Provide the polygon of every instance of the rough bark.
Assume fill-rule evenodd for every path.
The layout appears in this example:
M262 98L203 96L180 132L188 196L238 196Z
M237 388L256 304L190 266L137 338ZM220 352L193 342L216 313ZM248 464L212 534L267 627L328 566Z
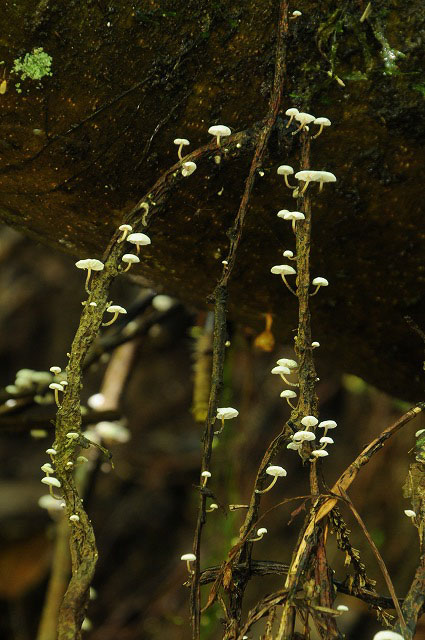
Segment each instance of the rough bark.
M235 131L248 130L265 117L272 83L277 3L271 0L139 2L98 0L59 2L24 0L3 6L0 55L8 82L6 93L0 96L0 216L4 221L36 239L80 257L100 257L115 226L177 158L174 136L189 137L191 151L211 140L206 130L211 123L224 122ZM275 168L282 163L299 166L299 139L286 128L284 112L290 105L331 118L333 125L312 143L312 167L334 172L339 180L313 199L312 274L327 276L331 286L312 299L313 340L332 334L334 340L323 343L323 352L340 369L355 373L381 388L412 401L421 398L423 346L403 318L407 313L423 328L424 298L423 145L425 126L425 53L421 44L425 36L425 11L422 0L376 0L368 17L360 21L368 2L361 0L311 2L304 0L301 17L291 21L287 78L281 118L270 140L263 176L256 179L230 294L230 317L257 330L262 329L264 312L279 314L273 329L278 340L291 342L296 324L296 301L269 272L272 265L282 262L281 251L291 239L292 229L276 217L278 209L296 207ZM223 153L220 165L214 162L215 150L199 161L196 173L180 183L150 221L152 244L137 272L189 304L204 306L229 245L226 233L235 216L252 156L252 146L244 144L238 155ZM52 75L35 81L12 72L14 60L41 46L52 58Z

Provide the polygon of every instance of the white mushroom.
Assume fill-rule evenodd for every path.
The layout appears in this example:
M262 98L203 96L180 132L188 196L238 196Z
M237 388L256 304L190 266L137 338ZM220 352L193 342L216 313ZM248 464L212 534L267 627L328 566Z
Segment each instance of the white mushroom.
M301 424L307 428L316 426L318 423L318 419L315 417L311 415L307 415L301 419Z
M188 161L183 163L182 168L182 173L183 177L187 177L191 175L196 169L197 167L196 163L191 161Z
M179 146L178 151L178 156L181 161L182 159L182 150L183 146L187 146L190 144L189 140L182 138L177 138L173 140L174 144Z
M122 231L122 235L120 237L117 241L118 243L122 243L126 238L128 234L132 231L133 227L131 225L127 224L121 224L118 229Z
M403 636L398 633L395 632L387 629L376 633L373 638L373 640L404 640Z
M315 120L315 116L312 116L314 115L303 112L299 112L299 113L295 115L295 119L300 123L300 125L297 130L292 133L292 135L294 135L303 129L307 125Z
M222 431L224 427L224 421L228 419L232 419L238 416L239 412L235 409L231 407L224 407L222 408L217 408L217 414L216 419L222 420L222 427L217 431L213 433L218 436Z
M295 275L296 273L295 269L289 265L274 265L271 269L271 273L276 275L280 275L286 286L295 296L296 294L292 287L288 283L286 279L286 275Z
M296 442L312 441L315 440L315 435L314 433L310 431L300 430L295 433L293 437L293 441Z
M293 107L286 110L285 115L289 116L290 118L286 126L286 128L289 128L294 118L299 114L299 110L298 109Z
M318 181L320 183L319 192L321 192L323 187L324 182L336 182L336 177L333 173L325 171L316 171L315 174L314 181Z
M291 403L290 398L294 398L298 396L297 395L294 391L290 390L284 390L280 393L280 397L285 398L288 404L291 408L296 409L296 407Z
M333 429L337 427L337 423L333 420L326 420L324 421L323 421L318 424L318 428L323 428L324 430L324 436L326 436L329 429Z
M50 372L56 375L60 374L62 370L61 371L61 367L57 366L53 366L49 368Z
M140 262L140 258L136 255L135 254L127 253L122 256L122 261L127 264L126 268L124 270L123 268L123 273L128 271L133 263L134 264L135 264Z
M278 365L287 367L291 369L296 369L298 368L298 364L295 360L287 358L281 358L276 361Z
M140 233L132 233L127 237L127 241L136 246L137 255L138 254L140 250L140 246L145 246L151 244L151 240L146 234Z
M63 392L64 388L62 384L56 383L53 383L49 384L49 389L53 390L54 392L55 401L57 406L60 407L58 392L60 391Z
M201 486L204 487L206 486L208 480L211 476L212 474L208 471L203 471L201 474L202 482Z
M194 573L191 567L190 563L196 561L196 557L195 554L191 553L186 553L181 556L181 560L186 561L187 565L188 572L192 574Z
M294 173L294 169L289 165L282 165L278 167L277 172L278 175L283 175L284 177L285 182L286 186L290 189L295 189L296 187L295 186L291 186L288 181L288 175L293 175Z
M319 449L317 450L313 450L311 453L312 457L313 455L314 460L320 457L325 457L329 455L329 453L324 449Z
M285 250L283 253L283 257L287 258L291 260L296 260L296 258L294 258L294 254L293 251L289 250Z
M99 260L95 259L83 259L76 262L75 266L80 269L87 269L87 275L85 283L85 289L87 293L90 293L88 286L92 270L93 271L100 271L104 269L104 263Z
M224 125L213 125L208 129L208 133L209 133L214 136L216 136L217 142L217 146L220 147L220 141L221 137L226 137L231 135L231 131L230 128Z
M405 509L407 510L404 510L405 515L411 519L413 523L416 516L416 512L410 509Z
M276 216L285 220L289 220L292 221L292 228L295 234L296 228L296 222L300 220L304 220L305 216L303 212L284 210L280 210Z
M327 118L323 117L319 117L314 120L314 124L319 125L320 127L318 132L315 136L311 137L314 139L318 137L322 132L324 127L328 127L331 126L331 121Z
M214 503L211 503L210 507L207 509L206 510L207 513L212 512L218 509L218 504Z
M320 288L321 287L325 287L329 285L329 283L327 279L322 277L317 277L313 279L312 284L316 287L315 291L309 296L315 296Z
M79 517L77 514L72 514L69 518L69 519L72 523L79 522L80 518Z
M291 371L288 367L280 365L273 367L271 371L272 374L276 375L280 375L283 381L290 386L297 387L300 385L297 383L292 383L287 380L285 376L287 375L291 375Z
M268 492L274 485L279 477L283 477L287 476L287 472L283 467L276 465L270 465L266 470L267 474L273 477L273 479L269 486L265 489L261 490L256 489L254 493L261 494Z
M257 537L255 537L248 540L251 542L257 541L262 539L264 535L268 532L266 528L264 527L257 529Z
M113 324L116 320L119 314L127 314L127 313L126 309L119 305L110 305L106 310L106 311L114 314L111 320L105 323L102 323L102 326L109 326Z

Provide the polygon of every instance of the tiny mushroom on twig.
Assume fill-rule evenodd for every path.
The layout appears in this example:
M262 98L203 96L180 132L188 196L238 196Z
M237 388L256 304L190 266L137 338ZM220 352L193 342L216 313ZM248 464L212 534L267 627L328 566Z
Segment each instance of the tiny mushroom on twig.
M331 121L327 118L323 117L319 117L314 120L314 124L320 126L318 133L311 138L314 139L318 137L322 132L324 127L328 127L331 126Z
M181 161L182 159L182 150L184 146L188 146L190 144L189 140L182 138L177 138L173 140L174 144L179 146L178 151L178 156Z
M313 341L311 344L312 349L319 348L320 346L320 342L316 341Z
M137 255L129 253L128 254L124 254L122 257L122 261L127 264L126 268L124 270L123 268L123 273L128 271L130 268L132 264L140 263L140 259Z
M286 275L295 275L296 273L295 269L289 265L274 265L271 269L272 274L280 275L286 286L290 292L296 295L295 291L291 287L288 283L286 279Z
M291 260L296 260L296 256L295 258L294 255L293 251L289 250L285 250L283 253L283 257L284 257Z
M51 456L53 456L57 455L57 453L56 449L52 448L48 448L47 450L46 448L46 453Z
M104 269L104 263L96 259L92 259L83 259L76 262L75 266L80 269L87 269L87 275L85 283L85 289L87 293L90 293L88 286L92 271L100 271Z
M322 445L321 449L322 448L325 448L327 444L334 444L334 440L331 437L327 436L322 436L319 440L319 441Z
M305 192L310 182L315 180L317 172L312 170L303 170L296 173L295 177L297 180L305 182L305 183L302 189L299 193L300 196Z
M132 233L127 237L127 241L135 245L136 245L136 249L137 253L138 254L140 250L140 246L143 246L151 244L151 240L146 234L142 233Z
M262 494L268 492L274 486L277 481L278 477L283 477L287 476L287 472L283 467L276 465L270 465L266 470L267 474L273 477L272 481L266 489L261 490L255 489L255 493Z
M220 141L221 137L226 137L231 135L231 131L230 128L224 125L213 125L208 129L208 133L209 133L214 136L216 136L217 142L217 146L220 147Z
M298 364L295 360L287 358L281 358L277 360L277 364L281 366L288 367L291 369L296 369L298 368Z
M218 509L218 504L214 503L211 503L210 507L205 511L208 513L212 512Z
M305 441L311 441L315 440L315 436L316 437L314 433L310 431L301 430L296 432L293 436L293 441L295 442L299 442L301 443Z
M312 284L317 287L316 288L314 292L309 295L312 296L316 295L320 288L321 287L325 287L329 285L329 283L327 279L322 277L317 277L313 279Z
M256 541L261 540L266 533L267 533L267 529L264 527L257 529L257 537L256 537L249 539L249 542L253 542Z
M301 16L302 14L303 13L298 10L296 10L292 12L292 16L288 19L295 19Z
M297 383L293 383L288 381L285 376L287 375L291 375L291 371L288 367L281 365L276 365L270 372L274 375L280 375L280 376L284 382L290 386L297 387L300 385Z
M203 471L201 474L202 482L201 486L204 487L206 486L208 480L211 476L212 474L208 471Z
M297 108L293 107L286 110L285 115L289 116L290 118L286 126L286 128L289 128L294 118L299 114L299 110Z
M57 366L53 366L49 368L50 372L56 375L60 374L62 370L61 367Z
M76 432L70 432L66 433L66 439L67 437L70 441L74 440L76 440L79 438L79 434Z
M49 475L54 473L54 471L50 463L46 463L41 466L41 470L46 474L47 478Z
M220 429L214 432L215 435L219 435L223 431L224 427L224 421L228 419L232 419L238 416L239 412L235 409L231 407L224 407L222 408L217 408L217 414L216 419L222 420L222 425Z
M188 161L183 163L182 168L182 173L183 177L187 177L191 175L197 168L196 162Z
M318 420L315 416L309 415L307 415L301 419L301 424L307 428L316 426L318 424Z
M118 229L122 231L122 235L120 237L117 241L118 243L122 243L126 239L127 235L131 232L133 228L131 225L127 224L121 224Z
M303 129L307 125L315 120L315 116L314 115L302 112L299 112L299 113L295 115L295 120L297 120L300 124L300 125L296 131L292 132L292 135L294 135Z
M56 383L52 383L50 384L49 385L49 389L53 390L56 404L59 408L61 406L59 400L58 391L64 392L64 388L62 384Z
M186 561L187 565L188 572L191 574L193 574L194 573L191 567L190 563L196 561L196 558L195 554L191 553L186 553L181 556L181 560Z
M323 428L324 430L324 436L326 436L329 429L333 429L337 427L337 423L333 420L326 420L324 421L323 421L318 424L318 428Z
M80 518L79 517L77 514L72 514L69 518L69 519L72 523L79 522Z
M338 605L336 609L337 609L337 611L341 612L341 613L350 611L349 610L349 607L345 605Z
M329 455L329 453L324 449L317 449L319 450L314 450L310 453L313 457L310 461L314 462L315 461L320 457L325 457Z
M325 171L316 171L314 176L312 179L319 182L320 183L319 192L321 192L323 188L323 184L326 182L336 182L336 177L333 173Z
M292 221L292 228L295 234L296 228L296 222L299 220L304 220L305 216L303 212L284 210L280 210L277 215L279 217L285 220L288 220Z
M294 174L294 170L291 166L287 165L282 165L278 167L277 172L278 175L283 175L284 177L285 182L286 186L290 189L294 189L297 187L295 186L291 186L288 181L288 175L292 175Z
M290 398L294 398L298 396L297 395L294 391L290 390L284 390L280 393L280 397L285 398L288 404L291 408L296 409L296 407L291 403Z
M41 483L48 485L49 489L49 492L52 497L58 500L62 500L62 498L55 495L53 491L53 487L59 488L62 486L61 485L60 481L56 478L48 476L41 478Z
M106 310L106 311L114 314L111 320L102 324L102 326L109 326L113 324L116 320L119 314L127 314L127 313L126 309L119 305L110 305Z
M416 513L416 512L410 509L405 509L407 510L404 510L405 515L412 520L413 523L415 519L417 514Z

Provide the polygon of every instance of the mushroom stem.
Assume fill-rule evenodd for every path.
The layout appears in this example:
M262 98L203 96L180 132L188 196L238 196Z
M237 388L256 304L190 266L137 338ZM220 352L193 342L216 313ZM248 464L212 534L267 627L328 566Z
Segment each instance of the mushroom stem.
M52 497L57 500L61 500L63 499L62 496L58 496L54 493L53 488L50 484L49 487L49 492Z
M286 398L286 400L288 404L292 409L296 410L296 406L293 405L289 399L290 398Z
M277 482L278 476L276 475L273 479L269 486L265 489L261 490L255 489L255 493L258 494L262 494L267 492L272 489L272 488L275 484Z
M214 435L220 435L224 428L225 419L223 417L222 419L222 424L221 428L217 431L214 432Z
M215 506L211 505L211 507L210 508L205 510L207 514L208 513L215 511L217 508L216 504Z
M218 147L222 146L220 144L220 139L221 137L218 133L216 137L217 141L217 145Z
M318 132L316 135L312 136L312 139L315 139L316 138L322 133L324 126L325 125L321 124Z
M307 180L304 185L300 193L300 196L305 192L310 182L310 180Z
M295 387L299 387L299 383L293 383L288 381L283 374L280 374L280 376L283 380L284 382L290 386Z
M105 323L102 323L102 326L109 326L113 324L116 320L119 314L120 313L116 311L113 316L111 320Z
M122 273L124 273L128 271L129 271L130 268L132 263L129 262L126 267L126 268L122 270Z
M310 298L311 297L317 294L317 293L321 287L323 285L318 284L320 285L316 285L316 288L314 292L310 294Z
M254 538L249 539L248 541L251 542L258 541L262 539L264 534L262 534Z
M292 131L292 135L296 135L299 132L304 129L306 123L301 123L297 130L293 132Z
M90 294L90 291L88 287L90 279L91 273L91 268L88 268L87 273L87 275L85 283L85 289L88 294Z
M295 116L296 115L291 115L289 120L286 126L286 128L290 128L289 127L291 124Z
M58 389L54 389L54 392L55 402L58 408L62 407L59 401Z
M178 151L178 156L180 160L183 160L182 154L182 150L184 145L182 142L179 146Z
M117 243L123 243L126 238L129 232L127 231L129 230L124 230L123 229L122 234L118 240L117 239Z
M282 279L284 282L286 286L292 294L296 296L296 294L295 292L292 288L288 283L286 279L285 274L281 274Z
M288 188L293 190L296 189L296 186L292 186L290 185L288 179L288 177L285 173L284 177L285 183Z
M194 575L195 572L194 571L191 567L191 561L189 560L186 561L187 567L187 569L190 575Z

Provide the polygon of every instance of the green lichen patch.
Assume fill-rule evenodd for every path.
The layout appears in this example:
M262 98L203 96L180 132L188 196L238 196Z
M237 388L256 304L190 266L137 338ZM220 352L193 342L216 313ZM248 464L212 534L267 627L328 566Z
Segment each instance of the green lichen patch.
M25 56L15 59L12 71L20 76L21 80L25 80L27 78L34 80L40 80L44 77L52 75L51 69L52 57L44 51L42 47L32 49L32 53L26 53Z

